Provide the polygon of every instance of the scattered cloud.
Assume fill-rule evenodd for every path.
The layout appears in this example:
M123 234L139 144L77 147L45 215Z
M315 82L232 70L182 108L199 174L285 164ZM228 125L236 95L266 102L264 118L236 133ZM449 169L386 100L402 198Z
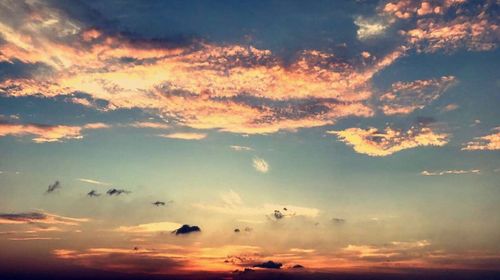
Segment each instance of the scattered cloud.
M458 104L452 103L450 104L449 104L445 106L441 109L441 111L446 112L454 111L455 110L459 108L460 106Z
M166 204L165 202L161 201L155 201L157 202L153 202L152 204L158 207L163 206L167 205Z
M192 226L185 224L173 231L174 234L175 232L175 235L183 235L196 232L201 232L201 229L197 226Z
M435 131L429 127L418 127L414 126L406 131L398 130L388 127L381 131L375 128L371 127L367 129L357 128L351 128L341 131L327 131L327 133L337 135L341 141L353 147L356 152L372 156L387 156L400 151L413 148L427 146L443 146L448 143L449 134Z
M163 134L157 135L164 138L178 139L189 140L199 140L203 139L207 137L207 134L203 133L172 133L168 134Z
M46 193L51 193L58 189L60 189L62 187L59 181L55 181L54 183L49 185L47 190Z
M342 224L346 223L346 220L342 218L332 218L332 222L335 224Z
M488 135L483 136L474 138L474 140L467 143L462 148L462 150L472 151L483 150L500 150L500 127L495 127L497 128L492 129L493 133Z
M259 172L263 173L267 173L268 172L270 168L268 162L263 159L258 157L254 157L252 160L253 164L253 167Z
M399 82L392 84L391 90L380 97L382 104L382 110L386 115L407 114L411 113L417 109L421 109L428 105L433 101L440 97L450 86L456 83L456 78L452 76L445 76L438 79L422 80L418 80L411 82Z
M479 174L481 173L480 170L476 169L473 169L469 170L450 170L438 171L434 172L428 171L425 170L421 172L421 175L428 176L437 176L448 175L467 174Z

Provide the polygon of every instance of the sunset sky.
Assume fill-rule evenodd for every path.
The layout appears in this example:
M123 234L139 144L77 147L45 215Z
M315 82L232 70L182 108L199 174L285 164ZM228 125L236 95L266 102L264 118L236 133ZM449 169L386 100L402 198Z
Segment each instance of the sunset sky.
M500 129L500 3L495 0L474 1L462 0L423 1L403 0L287 1L140 1L124 0L86 1L0 0L0 274L20 266L24 272L50 271L54 273L80 270L101 273L148 274L185 277L246 277L276 273L308 277L317 273L408 273L415 270L500 272Z

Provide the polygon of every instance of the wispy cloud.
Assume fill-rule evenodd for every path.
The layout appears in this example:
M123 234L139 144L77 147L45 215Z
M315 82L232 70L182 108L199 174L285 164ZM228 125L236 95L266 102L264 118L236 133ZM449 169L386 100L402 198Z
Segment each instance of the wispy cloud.
M135 233L143 233L166 232L171 232L177 229L182 226L182 224L171 222L159 222L155 223L152 223L142 224L134 226L121 226L115 229L115 230L120 232Z
M235 151L253 151L253 148L245 146L233 145L231 145L230 148Z
M480 170L476 169L472 169L470 170L451 170L437 171L431 172L433 171L427 171L425 170L421 172L421 175L428 176L436 176L449 175L468 174L479 174L481 173Z
M109 183L103 182L91 179L82 178L78 178L75 180L79 180L78 181L87 183L96 185L100 185L107 186L112 185Z
M264 159L257 157L252 158L253 166L257 171L262 173L266 173L269 171L270 167L268 163Z
M51 193L62 187L60 182L59 181L55 181L54 183L49 185L47 189L46 193Z
M90 221L86 218L74 218L62 216L57 215L46 212L24 212L22 213L4 213L0 214L0 224L35 224L39 223L42 224L50 224L73 225L78 225L81 223Z
M207 137L207 134L203 133L171 133L169 134L163 134L157 135L164 138L178 139L187 140L201 140Z
M162 129L166 129L170 127L169 125L165 123L155 122L135 122L130 124L131 127L142 128Z

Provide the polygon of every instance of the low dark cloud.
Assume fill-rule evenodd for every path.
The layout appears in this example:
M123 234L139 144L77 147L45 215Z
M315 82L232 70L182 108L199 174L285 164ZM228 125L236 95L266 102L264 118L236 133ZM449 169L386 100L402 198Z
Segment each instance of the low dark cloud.
M257 264L256 263L253 267L263 268L270 269L280 269L282 267L282 263L280 263L272 261L268 261L263 263Z
M297 265L292 266L292 269L302 269L305 267L299 264L295 264Z
M62 187L59 181L55 181L54 183L49 185L47 190L46 193L51 193L58 189Z
M128 194L131 192L123 189L110 188L112 189L109 189L106 193L110 196L116 195L117 196L123 194Z
M336 224L343 224L347 221L345 219L341 218L332 218L332 222Z
M161 201L155 201L157 202L153 202L152 204L158 207L160 206L164 206L167 204L165 202Z
M98 192L94 190L91 190L87 195L87 196L92 197L97 197L101 195L100 193L96 193Z
M239 233L241 231L239 230L241 229L238 228L234 229L235 234L236 233Z
M274 210L273 216L278 220L284 218L285 215L280 211L278 210Z
M44 213L32 212L27 212L25 213L16 213L4 214L0 214L0 220L7 220L21 222L31 222L34 220L43 220L47 218L47 215L43 214Z
M190 226L186 224L176 230L172 232L176 234L176 235L187 234L194 232L201 232L201 229L197 226Z

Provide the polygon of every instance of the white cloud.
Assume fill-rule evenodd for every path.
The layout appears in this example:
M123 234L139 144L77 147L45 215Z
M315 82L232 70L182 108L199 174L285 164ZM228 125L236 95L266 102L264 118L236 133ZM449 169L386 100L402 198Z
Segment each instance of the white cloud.
M263 159L258 157L254 157L253 160L253 167L258 171L262 173L267 173L269 170L269 164Z
M473 170L447 170L436 172L427 171L425 170L421 172L421 175L428 176L438 176L454 174L456 175L459 174L480 174L480 170L476 169L471 169Z
M357 36L359 40L364 40L375 37L384 33L384 32L388 26L384 23L378 20L370 19L360 16L355 19L354 24L359 27L358 28L357 32Z
M91 184L107 186L112 185L109 183L103 182L95 180L83 178L77 178L76 180L87 183Z

